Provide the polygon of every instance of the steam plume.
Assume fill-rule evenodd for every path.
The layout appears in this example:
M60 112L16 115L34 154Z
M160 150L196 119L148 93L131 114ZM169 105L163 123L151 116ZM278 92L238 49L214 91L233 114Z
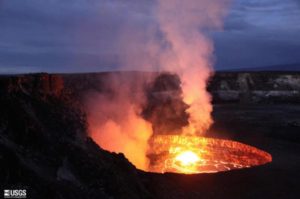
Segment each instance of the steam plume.
M122 153L139 169L147 170L148 166L148 160L145 154L148 152L148 140L152 133L152 128L151 124L140 117L141 108L144 100L143 97L143 83L147 82L147 78L130 76L118 74L108 74L105 78L105 83L100 87L105 91L99 92L94 91L87 95L86 104L90 135L96 143L106 150L113 152Z
M162 52L160 58L160 66L164 69L175 72L181 77L184 102L191 106L187 111L190 115L189 126L185 129L184 133L189 134L200 133L204 133L212 123L211 112L212 111L211 98L206 89L207 81L212 72L212 62L213 47L211 42L205 35L203 31L208 29L221 28L222 24L222 19L225 13L228 0L189 0L185 1L179 0L158 0L157 15L159 26L164 36L165 42L168 46Z
M125 27L121 34L120 47L125 53L121 63L126 67L131 66L131 69L140 70L151 70L169 71L179 74L182 84L184 102L190 106L188 112L190 116L188 126L182 131L186 134L204 133L208 129L212 122L211 114L212 108L210 95L206 92L206 84L208 79L212 73L212 62L213 46L211 42L204 32L210 29L222 28L222 20L229 0L157 0L153 12L155 22L142 30L138 28L131 28L135 25ZM110 93L95 93L89 96L87 103L89 128L91 137L102 147L110 151L121 152L140 169L147 170L148 162L147 156L148 144L148 140L152 134L151 124L144 120L140 115L144 97L142 94L143 86L147 81L130 77L125 80L117 78L108 79ZM140 96L134 97L133 93L139 93ZM132 91L133 87L137 91Z

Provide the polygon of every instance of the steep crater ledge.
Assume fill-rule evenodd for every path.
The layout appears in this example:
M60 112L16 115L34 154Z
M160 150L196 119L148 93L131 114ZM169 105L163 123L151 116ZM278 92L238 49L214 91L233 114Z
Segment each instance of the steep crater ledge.
M51 198L149 198L150 195L138 178L137 169L121 154L110 153L103 150L90 139L87 134L85 114L81 107L81 102L75 97L74 90L65 86L65 80L63 75L45 74L34 74L30 75L0 76L0 175L0 189L27 189L27 198L39 198L43 196Z
M214 103L253 103L251 104L266 103L268 104L273 103L300 103L300 72L217 72L214 76L209 83L208 89L212 94Z

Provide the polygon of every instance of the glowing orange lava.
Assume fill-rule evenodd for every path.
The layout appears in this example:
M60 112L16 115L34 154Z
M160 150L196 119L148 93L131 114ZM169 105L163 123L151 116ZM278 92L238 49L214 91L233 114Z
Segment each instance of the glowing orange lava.
M272 161L272 156L266 152L265 152L254 147L233 141L193 136L163 135L165 136L157 136L151 140L151 153L149 154L150 162L149 171L163 173L167 172L184 173L188 174L195 173L207 173L223 171L234 169L246 168L259 165L265 164Z
M177 167L180 168L178 169L185 173L193 173L197 167L198 162L200 161L200 157L195 153L191 151L185 151L177 155L174 159L174 164L173 166L179 165L181 167ZM181 168L183 169L180 169Z
M193 165L198 162L200 158L195 153L191 151L187 151L183 152L175 157L175 160L179 161L183 166L188 166Z

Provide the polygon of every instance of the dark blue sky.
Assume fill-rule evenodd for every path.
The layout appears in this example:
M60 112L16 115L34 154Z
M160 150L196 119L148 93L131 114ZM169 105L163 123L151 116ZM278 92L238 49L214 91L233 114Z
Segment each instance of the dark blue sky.
M29 72L45 71L50 72L93 71L116 70L120 64L118 59L124 48L120 48L118 40L119 34L126 24L130 24L133 29L142 29L155 21L150 11L153 6L153 1L147 0L52 0L45 1L36 0L0 0L0 73ZM224 31L212 32L210 34L215 44L216 69L223 69L237 67L253 67L282 64L300 63L300 0L235 0L230 8L229 13L225 20Z

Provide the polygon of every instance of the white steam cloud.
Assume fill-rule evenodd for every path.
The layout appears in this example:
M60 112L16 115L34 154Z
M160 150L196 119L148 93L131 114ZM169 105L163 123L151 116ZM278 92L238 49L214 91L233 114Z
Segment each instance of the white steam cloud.
M203 134L209 127L212 123L211 113L212 109L211 98L206 89L207 80L213 72L212 65L213 46L211 41L204 32L208 30L212 30L222 28L222 19L226 12L229 0L156 0L153 9L153 16L155 23L143 28L143 30L134 27L134 24L125 24L123 29L120 33L121 37L119 44L125 56L122 59L125 69L145 70L166 71L177 73L181 78L184 102L190 106L188 110L190 117L188 126L183 131L184 134ZM148 144L148 140L152 134L151 124L145 121L140 115L143 102L144 96L135 97L133 101L132 98L136 93L142 94L143 86L146 81L143 79L132 79L124 81L114 77L110 82L113 95L101 93L90 95L87 101L88 119L91 137L103 148L111 151L124 153L127 158L140 169L147 170L148 162L147 156ZM131 87L135 87L134 92Z
M182 87L184 100L190 107L187 112L190 114L189 125L184 132L186 134L193 134L198 133L203 134L208 129L212 122L211 113L212 111L211 98L209 94L206 90L207 81L212 73L212 63L213 47L212 43L203 32L204 30L217 28L218 29L222 27L222 20L228 4L228 0L189 0L185 1L179 0L158 0L157 15L159 26L163 34L165 42L169 45L160 53L160 66L164 69L175 72L180 76L182 83Z

